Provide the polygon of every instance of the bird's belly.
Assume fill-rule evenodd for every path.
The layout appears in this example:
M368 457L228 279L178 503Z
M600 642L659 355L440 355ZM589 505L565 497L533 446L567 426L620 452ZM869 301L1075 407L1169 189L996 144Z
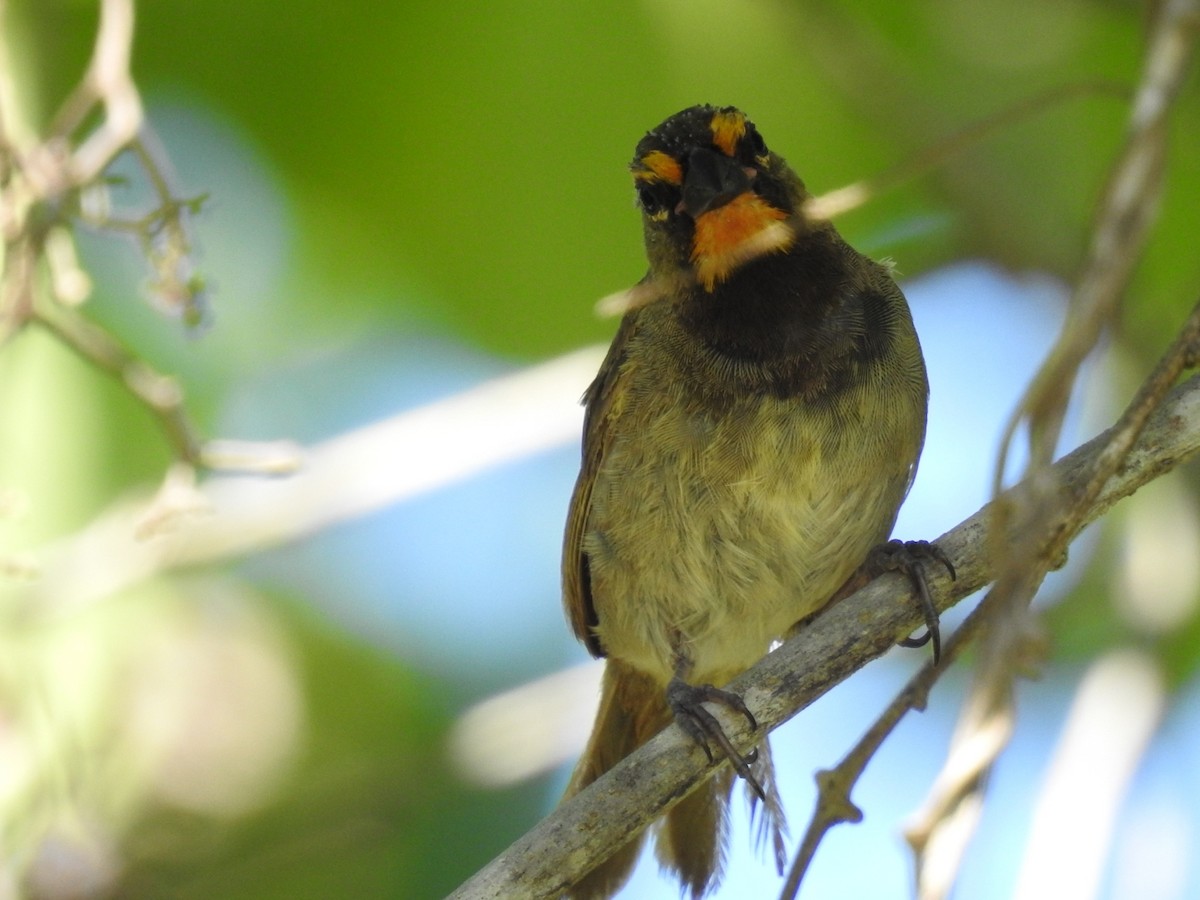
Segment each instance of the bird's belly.
M905 489L911 460L886 459L876 435L855 440L834 433L836 423L817 420L799 428L794 421L795 409L765 405L749 420L697 429L694 422L656 423L659 434L615 442L598 476L584 540L600 641L610 656L624 660L665 683L685 658L690 664L689 681L723 683L752 664L797 621L821 607L861 563L871 547L888 536Z

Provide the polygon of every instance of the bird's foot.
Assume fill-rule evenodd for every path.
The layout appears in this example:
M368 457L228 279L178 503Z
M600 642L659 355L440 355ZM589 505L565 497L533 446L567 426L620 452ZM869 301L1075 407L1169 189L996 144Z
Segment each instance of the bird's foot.
M909 580L918 599L925 618L926 630L924 634L899 641L902 647L920 647L932 641L935 666L940 659L941 647L938 611L933 603L925 575L923 563L933 561L945 567L952 580L956 578L955 568L946 554L935 544L925 541L907 541L893 540L876 546L869 554L863 567L872 577L889 572L904 574Z
M762 800L766 800L765 790L751 771L751 764L758 758L756 749L745 757L734 748L719 721L703 704L707 702L718 703L745 716L751 729L758 729L758 723L739 695L717 688L710 684L692 685L675 676L668 685L666 699L676 721L703 749L710 763L716 761L709 742L715 743L730 761L737 774L744 779Z

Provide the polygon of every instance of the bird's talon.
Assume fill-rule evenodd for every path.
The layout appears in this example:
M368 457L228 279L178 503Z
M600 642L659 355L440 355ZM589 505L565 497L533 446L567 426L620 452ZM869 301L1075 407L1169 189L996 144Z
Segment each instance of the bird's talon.
M888 572L900 573L907 577L919 601L926 623L926 632L918 637L908 637L898 642L902 647L921 647L932 641L934 664L940 661L941 644L938 612L932 601L922 563L931 560L944 566L951 579L956 580L956 570L946 553L935 544L925 541L907 541L893 540L874 547L868 556L865 566L874 576Z
M708 741L719 746L735 770L761 799L766 800L766 792L749 767L757 758L757 750L744 756L736 750L720 723L703 705L704 701L719 703L744 715L752 729L757 729L757 722L739 695L716 688L711 684L694 686L677 677L668 684L667 700L677 722L705 752L710 764L716 762Z
M898 644L906 648L919 648L924 646L930 642L934 632L927 628L923 634L919 636L910 636L899 641Z

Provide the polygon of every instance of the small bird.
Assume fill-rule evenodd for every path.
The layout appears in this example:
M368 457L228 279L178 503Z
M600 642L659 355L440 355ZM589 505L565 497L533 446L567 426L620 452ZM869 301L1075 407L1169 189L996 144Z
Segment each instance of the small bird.
M889 535L915 472L925 433L928 385L923 358L906 301L887 268L850 248L830 223L805 217L806 187L740 110L696 105L670 117L639 141L631 167L649 263L648 274L620 299L626 313L601 369L587 392L581 470L570 504L563 554L564 603L573 630L594 656L606 658L598 720L565 794L575 795L674 720L708 750L716 742L764 802L780 855L782 821L765 739L749 760L738 755L704 702L723 704L757 723L738 696L720 688L764 656L772 643L829 602ZM724 766L654 825L657 858L695 899L720 882L733 771ZM640 835L571 889L575 898L609 897L625 882L639 853Z

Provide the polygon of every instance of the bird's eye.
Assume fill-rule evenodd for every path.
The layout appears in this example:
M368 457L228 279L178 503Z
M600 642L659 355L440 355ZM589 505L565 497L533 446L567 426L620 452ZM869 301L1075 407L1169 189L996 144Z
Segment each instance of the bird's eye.
M666 212L668 204L663 192L650 185L642 184L637 186L637 202L647 216L656 217Z

